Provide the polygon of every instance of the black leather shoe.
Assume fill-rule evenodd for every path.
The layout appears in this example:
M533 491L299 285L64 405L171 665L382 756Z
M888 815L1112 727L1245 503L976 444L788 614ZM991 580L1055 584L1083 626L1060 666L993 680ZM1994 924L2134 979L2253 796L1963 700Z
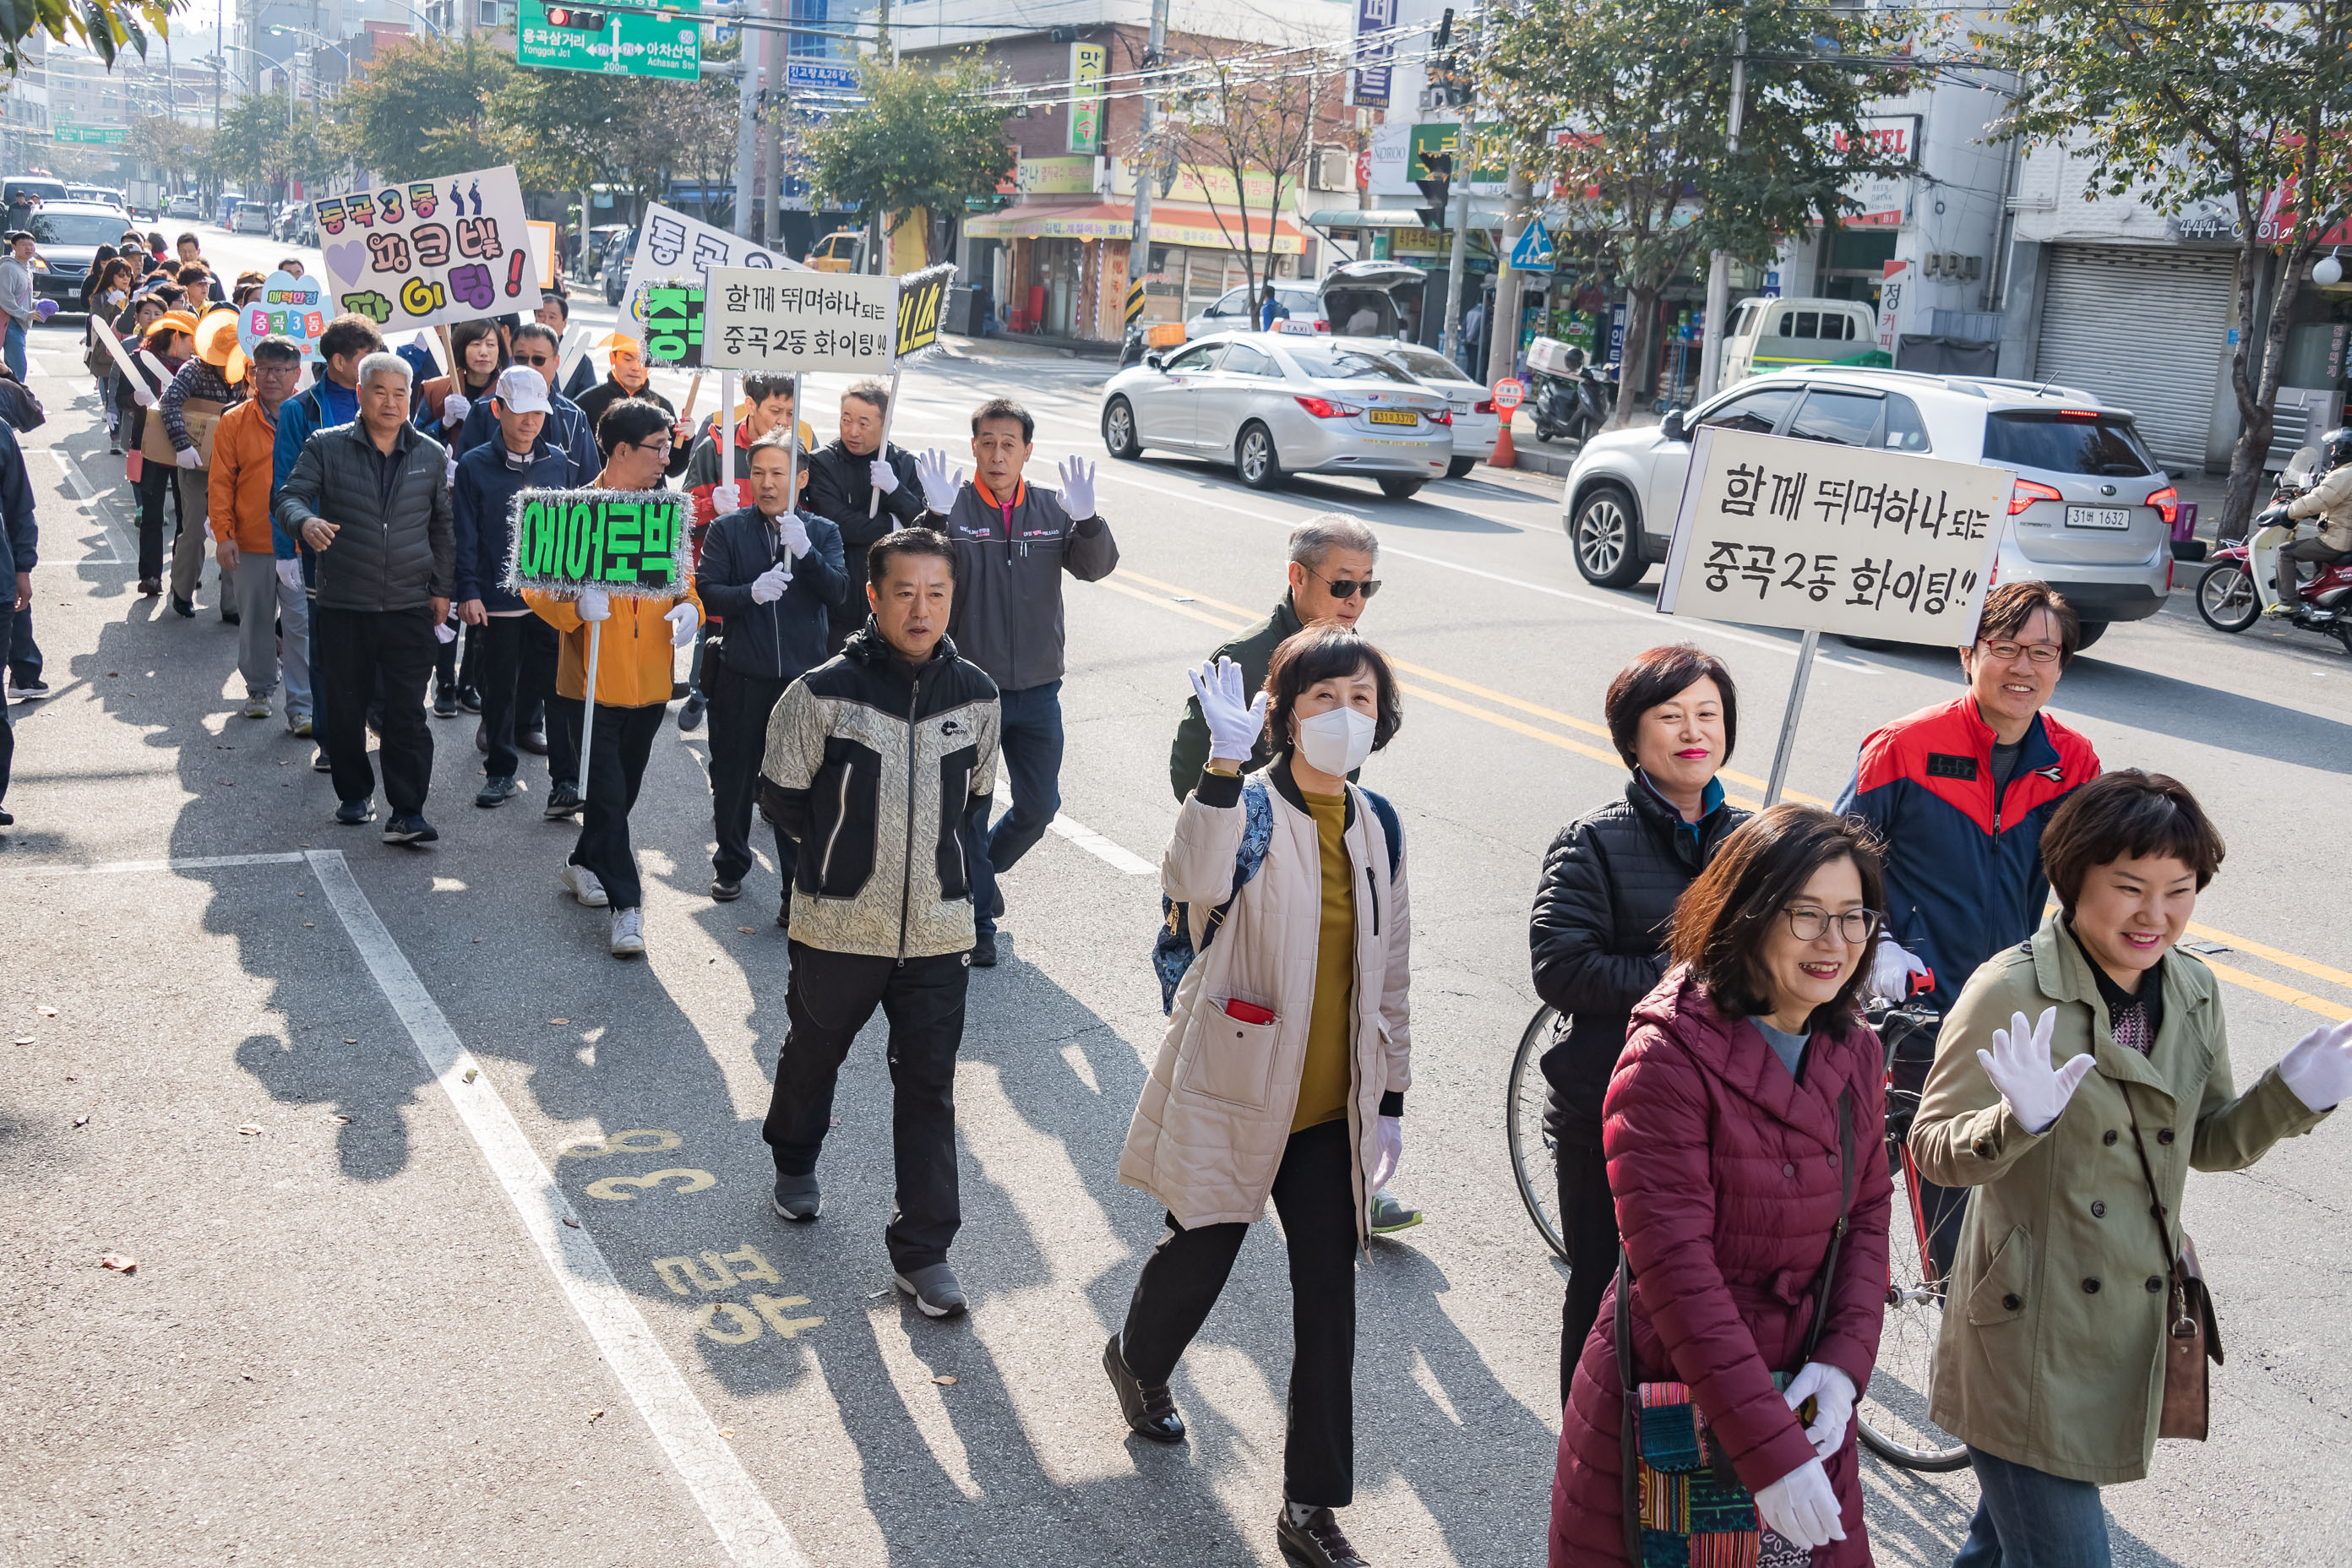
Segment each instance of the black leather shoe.
M978 934L970 956L971 966L977 968L992 968L996 966L998 960L997 945L994 932Z
M719 902L733 901L740 898L742 891L741 880L714 877L709 887L709 895L713 900Z
M1306 1568L1370 1568L1368 1561L1351 1546L1339 1527L1330 1508L1316 1508L1304 1525L1293 1525L1286 1505L1277 1515L1277 1542L1286 1562Z
M1106 1343L1102 1363L1116 1390L1126 1423L1136 1434L1155 1442L1170 1445L1184 1442L1187 1429L1166 1384L1143 1385L1125 1364L1116 1331Z
M519 734L517 743L521 751L536 755L544 756L548 753L548 742L544 732L541 731L530 731Z

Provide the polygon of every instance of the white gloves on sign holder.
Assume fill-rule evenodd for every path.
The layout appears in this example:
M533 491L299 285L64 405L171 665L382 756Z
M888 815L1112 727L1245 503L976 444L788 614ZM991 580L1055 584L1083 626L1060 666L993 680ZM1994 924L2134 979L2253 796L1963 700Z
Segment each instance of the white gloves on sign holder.
M2333 1109L2352 1094L2352 1018L2329 1026L2315 1028L2289 1050L2277 1068L2281 1078L2308 1110L2322 1111Z
M1900 1004L1909 998L1911 992L1910 976L1915 973L1927 973L1927 967L1919 958L1890 939L1879 941L1872 955L1868 986L1872 994Z
M2071 1058L2063 1068L2053 1068L2050 1050L2057 1011L2053 1005L2031 1025L2023 1013L2014 1013L2010 1029L1993 1031L1993 1048L1976 1052L1978 1059L2023 1129L2038 1134L2052 1127L2095 1062L2088 1051Z
M725 483L714 487L711 497L715 513L722 516L740 510L742 504L740 484Z
M1842 1447L1856 1399L1856 1391L1851 1378L1841 1369L1828 1363L1811 1361L1802 1367L1783 1394L1790 1411L1798 1411L1809 1397L1816 1401L1816 1419L1804 1431L1817 1457L1824 1459Z
M756 604L771 604L781 598L791 579L791 574L784 563L779 563L753 581L749 587L750 595Z
M795 560L807 554L813 547L805 524L795 513L786 511L779 521L779 536L789 555Z
M663 618L673 626L672 640L674 647L684 647L693 641L699 624L699 612L691 601L680 601L666 613Z
M1211 758L1244 761L1250 757L1263 729L1269 695L1262 690L1252 703L1244 695L1242 671L1230 658L1221 658L1213 665L1206 661L1196 670L1187 671L1211 733Z
M581 591L575 605L576 612L583 622L602 622L610 616L609 596L601 589L590 588Z
M1371 1180L1371 1190L1378 1192L1384 1188L1392 1178L1401 1162L1402 1142L1401 1119L1381 1115L1377 1117L1375 1159Z
M299 592L303 588L299 558L284 558L275 561L275 573L278 582L288 588Z
M1073 521L1083 521L1097 516L1094 490L1095 469L1080 457L1074 456L1058 466L1057 471L1062 486L1062 502L1065 510Z
M894 494L898 487L898 479L896 471L889 463L877 457L869 464L869 479L874 489L885 496Z
M442 408L441 422L445 427L455 427L462 425L471 411L471 403L463 395L453 392L446 396Z
M197 451L194 447L176 450L174 460L177 467L185 469L194 469L201 467L201 460Z
M933 447L925 451L918 459L918 476L928 510L943 516L950 511L961 489L962 474L960 466L951 469L948 454Z
M1841 1509L1822 1461L1817 1458L1755 1493L1756 1508L1764 1523L1792 1544L1810 1551L1845 1538L1841 1521Z

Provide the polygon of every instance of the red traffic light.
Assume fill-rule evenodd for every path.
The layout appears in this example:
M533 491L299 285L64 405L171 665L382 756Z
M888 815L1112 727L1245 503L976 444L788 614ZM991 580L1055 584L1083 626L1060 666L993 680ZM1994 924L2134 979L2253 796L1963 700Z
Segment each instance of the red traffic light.
M603 32L608 26L608 14L603 11L551 5L546 12L548 25L554 27L595 32Z

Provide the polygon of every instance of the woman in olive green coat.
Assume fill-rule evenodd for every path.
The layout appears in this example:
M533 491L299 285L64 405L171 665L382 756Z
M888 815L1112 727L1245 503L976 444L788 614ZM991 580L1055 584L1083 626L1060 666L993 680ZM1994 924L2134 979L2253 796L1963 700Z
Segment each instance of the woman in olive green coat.
M2111 1561L2098 1487L2145 1478L2158 1431L2172 1260L2182 1244L2179 1209L2188 1170L2243 1169L2281 1139L2307 1132L2352 1089L2352 1023L2315 1031L2242 1095L2234 1089L2217 981L2198 959L2172 949L2223 854L2221 839L2187 790L2171 779L2126 769L2079 789L2053 817L2042 844L2045 865L2062 906L2026 943L1989 962L1971 977L1946 1022L1909 1143L1923 1177L1947 1185L1973 1187L1949 1284L1931 1393L1932 1418L1968 1445L1982 1495L1957 1568L2092 1568ZM2151 1209L2149 1172L2167 1215L2161 1234Z

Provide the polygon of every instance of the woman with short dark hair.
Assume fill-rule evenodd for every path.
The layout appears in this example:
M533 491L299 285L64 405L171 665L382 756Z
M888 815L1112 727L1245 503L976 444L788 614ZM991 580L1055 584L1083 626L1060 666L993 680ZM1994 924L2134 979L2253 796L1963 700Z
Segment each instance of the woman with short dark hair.
M2027 942L1977 969L1945 1022L1909 1145L1923 1175L1945 1185L1975 1187L1959 1236L1932 1381L1931 1419L1968 1445L1980 1500L1955 1568L2091 1567L2112 1561L2099 1488L2145 1478L2175 1376L2202 1372L2194 1329L2209 1318L2179 1212L2188 1172L2245 1169L2282 1139L2307 1132L2352 1089L2352 1021L2314 1029L2242 1095L2235 1089L2218 984L2198 957L2173 950L2225 852L2219 834L2186 786L2165 775L2121 769L2074 791L2051 819L2041 846L2059 908ZM2171 1331L2186 1321L2191 1334L2185 1364L2175 1367ZM2191 1401L2192 1434L2203 1436L2202 1397Z
M1618 1259L1616 1216L1601 1148L1601 1100L1625 1039L1629 1014L1665 973L1667 926L1676 900L1748 813L1727 804L1717 774L1737 742L1737 693L1729 671L1717 658L1690 644L1650 647L1616 674L1603 706L1612 737L1633 775L1622 795L1562 827L1547 854L1529 925L1534 985L1562 1019L1540 1063L1550 1089L1546 1124L1554 1140L1560 1229L1570 1270L1562 1310L1559 1398L1566 1403L1574 1368Z
M1550 1568L1675 1560L1846 1568L1870 1563L1851 1415L1875 1360L1884 1307L1890 1205L1879 1042L1854 1011L1884 895L1877 853L1859 823L1814 807L1781 804L1735 831L1675 906L1670 950L1676 967L1640 1003L1604 1101L1603 1147L1622 1232L1623 1255L1563 1410L1550 1537ZM1620 1454L1629 1441L1640 1459L1630 1474Z
M1369 1239L1368 1204L1400 1160L1404 1093L1410 1084L1409 910L1400 825L1387 803L1347 778L1396 733L1402 720L1394 674L1381 651L1351 632L1318 626L1293 635L1274 652L1265 689L1251 702L1232 659L1203 666L1192 679L1211 731L1211 760L1183 806L1162 865L1162 888L1189 945L1181 963L1163 943L1163 984L1174 972L1171 1023L1130 1125L1118 1175L1166 1205L1166 1230L1142 1268L1124 1322L1102 1357L1130 1429L1154 1442L1182 1442L1186 1430L1167 1386L1176 1364L1219 1297L1248 1227L1274 1200L1288 1256L1294 1339L1278 1543L1286 1560L1317 1568L1362 1564L1334 1517L1352 1501L1356 1258ZM1242 772L1263 729L1274 736L1276 760L1246 779Z

